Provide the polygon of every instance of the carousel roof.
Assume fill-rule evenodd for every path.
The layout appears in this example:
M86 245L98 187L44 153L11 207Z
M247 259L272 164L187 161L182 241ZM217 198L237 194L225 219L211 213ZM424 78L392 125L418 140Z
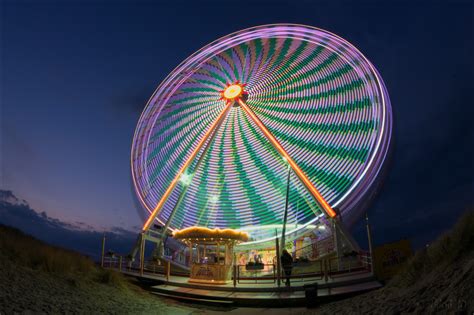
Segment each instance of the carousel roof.
M221 229L217 228L213 229L202 227L194 226L180 230L173 233L173 237L177 239L201 239L228 240L232 240L245 242L249 240L249 236L247 232L244 232L232 229Z

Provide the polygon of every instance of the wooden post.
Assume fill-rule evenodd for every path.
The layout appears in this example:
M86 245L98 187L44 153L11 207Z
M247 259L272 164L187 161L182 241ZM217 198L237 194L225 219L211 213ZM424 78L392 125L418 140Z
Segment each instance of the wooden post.
M170 271L171 267L170 265L170 261L167 261L166 268L166 279L169 283L170 275Z
M104 261L105 247L105 233L103 234L102 243L102 249L101 262L101 266L103 269L104 265Z
M120 256L119 259L119 271L123 270L122 269L122 256Z
M321 262L323 263L324 275L324 279L327 284L328 281L328 272L329 274L328 267L328 263L327 265L328 260L325 259Z
M236 255L234 252L233 257L233 285L235 289L237 282L237 262Z
M144 272L144 264L145 240L145 236L143 232L141 235L140 252L140 275L143 276Z
M189 265L191 269L193 254L192 242L190 242L189 245Z
M229 250L231 245L229 243L225 243L225 256L224 263L225 265L229 265L230 263L229 254Z
M197 262L200 263L200 248L198 243L196 249L197 247Z

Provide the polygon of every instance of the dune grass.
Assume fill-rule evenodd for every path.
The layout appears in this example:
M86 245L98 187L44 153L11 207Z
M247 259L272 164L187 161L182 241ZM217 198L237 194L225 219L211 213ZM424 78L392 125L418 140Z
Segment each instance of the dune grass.
M419 281L435 269L440 268L446 268L454 262L467 256L471 255L474 251L474 210L469 210L461 217L453 228L440 237L426 248L417 252L402 268L398 274L389 282L389 286L402 288L410 286Z
M35 270L53 274L71 279L76 283L78 279L86 281L91 280L96 282L118 286L123 286L126 281L121 274L114 271L103 269L97 266L91 259L76 252L47 244L24 233L17 229L8 226L0 225L0 257L16 264L22 266Z

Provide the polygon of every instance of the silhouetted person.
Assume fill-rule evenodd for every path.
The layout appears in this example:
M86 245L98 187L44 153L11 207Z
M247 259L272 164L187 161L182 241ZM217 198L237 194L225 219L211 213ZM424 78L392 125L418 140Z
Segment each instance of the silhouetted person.
M287 249L283 250L281 257L281 261L284 272L285 273L286 281L285 285L288 287L290 286L290 278L293 265L293 261L292 256L288 253Z

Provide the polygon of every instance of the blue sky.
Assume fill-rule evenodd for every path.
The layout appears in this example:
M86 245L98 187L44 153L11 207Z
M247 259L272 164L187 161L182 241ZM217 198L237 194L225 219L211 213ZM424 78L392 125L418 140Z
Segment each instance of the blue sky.
M473 203L473 155L472 102L473 72L473 5L469 2L396 1L384 3L366 1L357 3L345 1L276 1L232 2L218 1L202 2L166 1L4 1L1 8L1 189L10 190L19 198L27 200L31 208L68 223L83 222L98 230L116 227L135 230L141 223L130 181L129 153L134 129L140 113L156 87L175 66L200 47L224 35L247 27L270 23L301 23L323 28L342 36L361 50L379 70L386 83L391 99L395 118L394 145L390 171L378 199L369 209L376 240L380 242L406 237L413 238L418 245L438 235ZM361 223L354 228L361 238L363 230Z

